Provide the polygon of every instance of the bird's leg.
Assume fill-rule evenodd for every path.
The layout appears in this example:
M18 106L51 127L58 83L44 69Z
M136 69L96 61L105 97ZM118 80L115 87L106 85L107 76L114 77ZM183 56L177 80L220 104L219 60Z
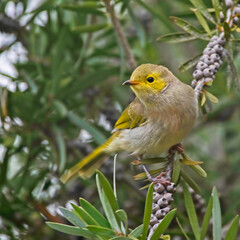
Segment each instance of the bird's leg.
M149 181L155 183L160 183L164 185L169 185L172 183L166 178L167 179L163 179L164 177L165 175L166 177L166 172L164 172L160 173L157 177L153 178L143 163L142 165L143 169L145 172Z
M143 169L145 172L147 177L150 182L154 182L154 179L151 175L143 163L142 165Z
M177 152L179 153L183 153L184 151L183 145L181 143L177 143L179 144L174 145L170 148L169 148L168 152L170 156Z
M144 170L149 181L152 182L154 181L153 177L151 175L144 164L141 164L143 169ZM143 156L144 155L137 155L137 160L141 161Z
M164 185L171 185L171 181L168 179L170 178L164 177L168 174L165 172L160 173L157 177L156 176L153 180L153 182L156 183L160 183Z
M153 178L149 172L144 164L142 164L142 167L145 172L147 177L150 182L156 183L160 183L164 185L170 185L171 183L168 178L163 179L166 174L166 172L164 172L160 173L157 177ZM142 154L141 156L137 156L137 158L140 162L142 158Z

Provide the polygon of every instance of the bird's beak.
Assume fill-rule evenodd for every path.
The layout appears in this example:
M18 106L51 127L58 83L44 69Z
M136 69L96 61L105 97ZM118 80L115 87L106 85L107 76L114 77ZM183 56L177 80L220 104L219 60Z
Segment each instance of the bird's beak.
M134 80L129 80L125 81L122 85L137 85L141 83Z

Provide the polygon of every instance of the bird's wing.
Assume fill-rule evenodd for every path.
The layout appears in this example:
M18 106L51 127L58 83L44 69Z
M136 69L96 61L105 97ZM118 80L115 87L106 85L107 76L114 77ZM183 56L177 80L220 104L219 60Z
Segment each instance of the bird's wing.
M116 123L114 127L114 130L127 129L131 129L137 127L138 127L146 122L147 119L145 115L144 114L144 108L142 104L140 102L138 98L134 98L136 99L124 110Z

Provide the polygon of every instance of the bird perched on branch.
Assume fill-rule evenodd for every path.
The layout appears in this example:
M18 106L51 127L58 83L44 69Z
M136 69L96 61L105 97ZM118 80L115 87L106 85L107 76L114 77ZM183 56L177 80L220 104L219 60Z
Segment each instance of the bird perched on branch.
M152 64L143 64L136 68L132 74L130 80L125 81L122 85L129 85L137 97L122 113L115 125L112 136L102 145L97 148L91 153L74 166L68 170L62 175L61 179L64 183L77 174L83 178L88 178L100 167L109 154L118 152L127 151L140 158L147 156L154 156L158 155L179 143L189 132L195 123L198 108L197 99L193 90L190 86L182 82L178 79L165 67Z

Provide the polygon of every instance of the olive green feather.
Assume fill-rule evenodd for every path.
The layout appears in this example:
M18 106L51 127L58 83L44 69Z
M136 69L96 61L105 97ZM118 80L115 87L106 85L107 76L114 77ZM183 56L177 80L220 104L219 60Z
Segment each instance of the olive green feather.
M146 122L147 119L146 118L144 115L144 109L138 98L134 98L136 99L124 110L116 123L114 127L116 129L114 130L127 129L132 129L141 125Z

